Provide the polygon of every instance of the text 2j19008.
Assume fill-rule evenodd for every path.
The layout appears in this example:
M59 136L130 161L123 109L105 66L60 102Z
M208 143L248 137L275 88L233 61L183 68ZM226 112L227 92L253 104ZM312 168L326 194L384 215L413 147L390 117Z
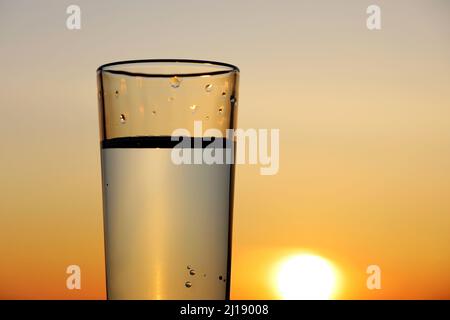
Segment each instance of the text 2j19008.
M265 315L269 314L269 310L268 305L225 305L224 307L223 314L232 317L232 316L243 315Z

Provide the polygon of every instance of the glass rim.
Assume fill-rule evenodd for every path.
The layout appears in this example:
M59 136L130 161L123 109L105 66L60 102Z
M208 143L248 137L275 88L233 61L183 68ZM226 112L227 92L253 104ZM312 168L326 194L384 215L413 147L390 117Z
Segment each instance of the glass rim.
M235 72L239 73L240 71L238 67L228 63L206 60L184 59L141 59L137 60L126 60L113 62L101 65L97 70L98 73L106 72L116 74L139 77L160 77L164 78L171 77L191 77L210 76L230 73ZM226 69L220 70L204 71L184 73L168 73L138 72L115 69L107 69L111 67L118 67L127 65L152 64L162 63L172 63L175 65L178 63L187 63L195 65L204 65L222 67L226 67Z

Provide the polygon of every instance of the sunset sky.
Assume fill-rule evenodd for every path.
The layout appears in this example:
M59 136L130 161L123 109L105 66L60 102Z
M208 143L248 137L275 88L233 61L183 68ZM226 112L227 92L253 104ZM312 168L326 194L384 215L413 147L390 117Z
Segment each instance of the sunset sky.
M338 280L332 299L397 299L450 298L450 2L445 0L351 1L178 1L76 1L82 12L81 30L71 31L66 28L66 9L74 1L0 1L0 35L2 70L0 93L1 126L0 131L0 299L105 299L102 211L96 70L101 64L120 60L154 58L184 58L222 61L236 65L241 69L238 126L242 128L280 128L280 170L276 176L261 176L256 165L238 165L236 170L231 297L235 299L281 299L279 271L288 259L303 254L320 256L331 264ZM370 31L366 28L366 9L371 3L381 6L382 30ZM82 271L82 290L66 290L66 266L78 264ZM382 277L380 290L367 290L368 265L379 265Z

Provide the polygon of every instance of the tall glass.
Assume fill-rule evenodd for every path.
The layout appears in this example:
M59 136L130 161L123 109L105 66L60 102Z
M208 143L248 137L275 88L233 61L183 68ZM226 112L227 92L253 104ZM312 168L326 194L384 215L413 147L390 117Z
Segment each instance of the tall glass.
M233 129L235 123L238 92L239 70L235 66L223 63L191 60L140 60L112 63L101 66L97 71L99 100L102 173L107 289L108 299L228 299L230 289L231 235L234 167L229 158L211 163L204 155L219 154L232 145L227 137L227 129Z

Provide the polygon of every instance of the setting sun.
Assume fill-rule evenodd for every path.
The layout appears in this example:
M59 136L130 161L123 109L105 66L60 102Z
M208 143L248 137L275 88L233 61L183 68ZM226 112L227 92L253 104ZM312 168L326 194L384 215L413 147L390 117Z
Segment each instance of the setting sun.
M289 257L281 263L277 275L277 285L279 294L283 299L292 300L320 300L331 299L336 289L338 277L334 266L327 260L319 256L310 254L300 254Z

